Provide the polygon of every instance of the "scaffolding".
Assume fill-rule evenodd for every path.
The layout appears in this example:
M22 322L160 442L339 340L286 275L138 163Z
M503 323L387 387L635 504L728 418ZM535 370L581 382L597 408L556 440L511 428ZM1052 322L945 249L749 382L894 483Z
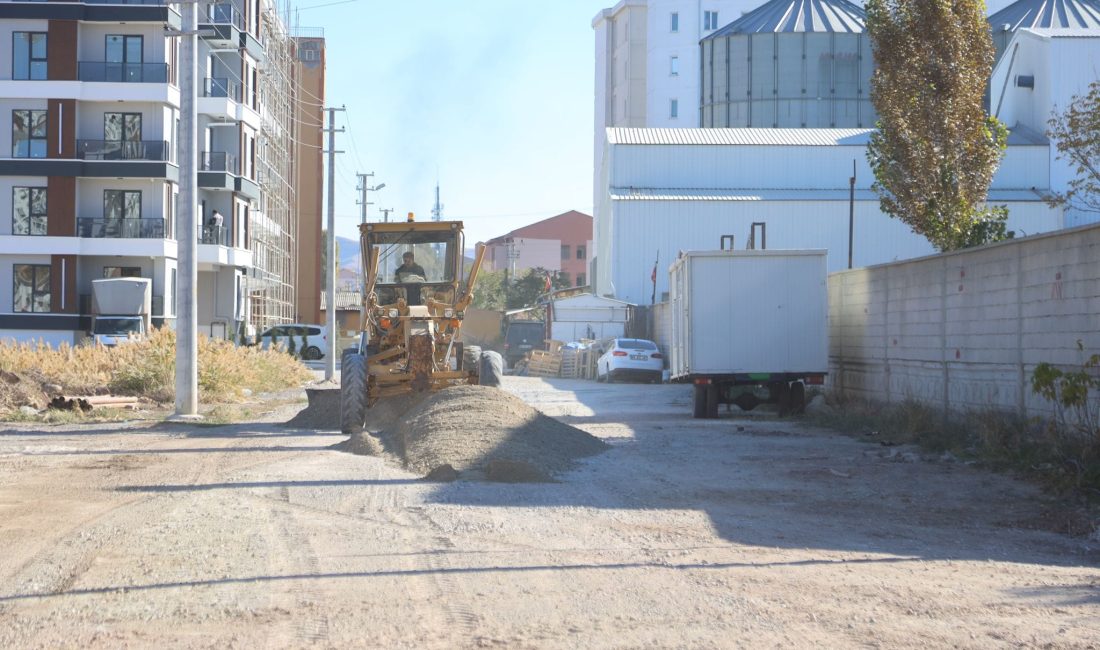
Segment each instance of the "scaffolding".
M298 219L295 194L297 125L295 121L296 87L294 80L295 45L284 17L289 17L289 3L263 0L260 19L265 55L259 77L262 112L262 124L257 147L257 173L261 190L259 208L250 221L253 267L248 282L251 321L258 332L277 324L292 322L296 316L295 297L297 270Z

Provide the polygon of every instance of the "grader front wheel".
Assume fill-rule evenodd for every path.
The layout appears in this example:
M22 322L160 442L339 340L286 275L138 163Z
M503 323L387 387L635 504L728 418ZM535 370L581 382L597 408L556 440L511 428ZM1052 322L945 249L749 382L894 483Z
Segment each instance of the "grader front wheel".
M361 432L364 426L368 401L368 367L365 355L355 352L344 352L341 370L341 398L340 411L341 429L343 433L352 434Z

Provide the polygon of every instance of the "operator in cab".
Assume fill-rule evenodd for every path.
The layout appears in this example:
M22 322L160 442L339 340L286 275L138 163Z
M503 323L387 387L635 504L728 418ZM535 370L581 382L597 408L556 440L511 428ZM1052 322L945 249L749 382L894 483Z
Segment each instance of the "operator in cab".
M409 251L403 254L403 263L395 272L395 283L420 282L426 281L426 274L423 267L415 263L413 252Z

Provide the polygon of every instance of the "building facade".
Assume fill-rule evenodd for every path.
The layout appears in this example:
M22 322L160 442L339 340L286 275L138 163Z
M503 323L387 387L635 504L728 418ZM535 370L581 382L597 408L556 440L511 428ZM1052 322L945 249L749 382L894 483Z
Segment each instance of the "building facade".
M300 30L295 30L295 90L298 94L295 113L295 125L297 129L295 182L298 219L296 305L296 322L324 323L321 309L322 265L321 261L323 212L323 145L325 78L325 41L321 29Z
M178 222L180 89L178 64L180 17L177 6L148 0L141 3L0 1L0 118L12 123L0 131L0 338L74 343L89 329L92 281L98 278L136 276L152 279L154 324L172 326L176 315L178 242L188 236L198 241L197 311L200 331L214 337L237 338L265 325L272 315L289 321L269 305L293 294L294 278L272 261L291 256L286 246L294 241L295 212L278 195L288 183L274 174L293 165L287 144L294 135L275 136L289 127L293 114L280 108L276 87L287 87L280 50L288 41L275 7L262 0L238 4L200 2L197 107L199 184L196 233L181 233Z
M654 290L652 279L656 253L656 300L668 291L668 268L680 251L719 249L723 235L731 235L736 248L826 249L830 272L848 268L849 209L854 209L853 266L860 267L935 253L929 242L900 221L882 213L871 186L873 179L865 154L871 131L867 129L610 129L607 182L602 189L603 200L597 207L594 294L648 305ZM1009 208L1008 228L1023 236L1063 228L1062 208L1049 206L1045 200L1050 194L1049 143L1042 134L1022 127L1011 133L1007 154L993 181L987 202ZM855 200L850 204L848 183L855 165Z
M486 265L489 270L506 270L518 276L530 269L539 268L557 272L574 286L585 286L589 281L588 266L592 248L593 221L591 216L577 211L570 211L518 229L487 242Z

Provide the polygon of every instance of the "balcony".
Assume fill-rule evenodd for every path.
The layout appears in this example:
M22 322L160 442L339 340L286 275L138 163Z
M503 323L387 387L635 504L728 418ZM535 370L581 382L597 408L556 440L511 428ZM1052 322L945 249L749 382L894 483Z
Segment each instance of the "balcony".
M84 238L111 239L166 239L166 223L164 219L146 218L135 219L129 218L78 218L77 223L77 236Z
M219 226L207 225L202 227L200 235L199 243L207 245L228 246L228 229L225 225Z
M239 168L237 157L233 154L225 152L202 152L201 154L199 170L205 172L223 172L235 175L239 174Z
M148 83L166 84L168 80L168 63L120 63L100 61L79 61L78 66L78 79L83 82Z
M0 5L0 20L9 19L70 20L85 22L130 23L162 23L173 29L180 29L182 23L180 14L177 8L169 4L169 0L85 0L81 2L44 2L40 0L1 0Z
M167 141L114 141L92 140L77 140L77 153L78 157L85 160L106 161L146 161L167 162L171 160L171 152Z
M204 82L203 97L210 98L226 98L238 103L241 103L241 86L227 78L206 78Z
M200 14L199 25L200 36L212 46L226 48L239 48L242 35L245 31L245 23L243 13L231 3L225 2L208 4L205 11Z

